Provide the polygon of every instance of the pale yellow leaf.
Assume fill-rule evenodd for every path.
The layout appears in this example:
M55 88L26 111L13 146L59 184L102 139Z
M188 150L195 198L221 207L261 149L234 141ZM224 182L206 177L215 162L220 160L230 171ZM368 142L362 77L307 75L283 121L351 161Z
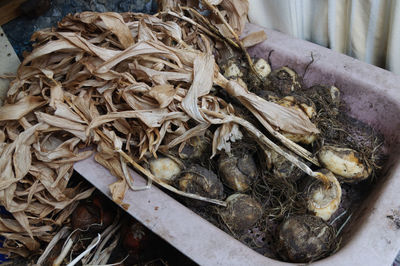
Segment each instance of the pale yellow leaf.
M266 33L262 30L261 31L253 32L246 36L241 40L243 43L244 47L250 47L258 44L266 40L267 38L267 37Z
M44 101L42 97L38 96L26 96L17 102L13 104L6 104L0 107L0 121L11 120L17 120L21 118L30 112L34 110L39 107L40 107L47 103Z

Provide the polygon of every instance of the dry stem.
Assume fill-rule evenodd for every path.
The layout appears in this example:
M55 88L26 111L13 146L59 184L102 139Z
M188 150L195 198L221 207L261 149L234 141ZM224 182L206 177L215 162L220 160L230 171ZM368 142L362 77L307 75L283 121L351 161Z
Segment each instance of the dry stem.
M170 10L166 11L168 12L161 12L161 14L168 14L172 16L176 17L190 23L191 24L197 27L208 35L220 40L223 41L221 37L207 29L207 28L193 20L181 14L179 14ZM192 12L194 11L196 11L191 8L187 7L182 7L182 9L188 10ZM230 44L237 46L237 44L233 42ZM200 13L199 15L201 16Z
M137 170L138 170L148 178L155 182L166 189L182 196L183 196L215 204L226 207L226 202L214 199L203 197L195 194L189 193L184 192L179 190L174 187L163 182L154 176L150 171L146 169L136 162L126 153L123 150L119 149L114 151L118 152L118 153L128 162ZM95 130L97 134L101 137L106 141L111 144L114 142L110 139L100 130L96 128ZM64 97L67 103L76 111L77 109L68 98ZM84 121L88 122L85 116L78 110L77 113Z
M73 266L78 263L81 259L89 253L90 253L91 250L97 246L101 239L101 235L99 234L98 233L98 238L96 242L97 243L95 243L91 246L90 246L83 252L71 262L68 264L66 265L69 266Z
M148 178L147 185L140 187L136 187L133 185L133 181L128 169L127 165L125 161L122 156L123 155L120 155L120 159L123 173L125 177L125 181L126 181L131 190L136 191L146 190L150 188L152 183L152 179Z
M310 168L305 163L301 161L296 157L286 152L272 141L265 136L264 134L248 121L239 117L232 115L224 115L220 113L205 109L201 109L205 113L221 119L221 123L233 122L240 125L246 129L250 133L254 135L261 144L273 150L282 156L302 170L304 172L310 176L316 178L320 180L324 183L326 187L330 187L330 181L326 176L319 172L315 172Z
M294 156L286 152L280 147L270 140L260 131L257 128L247 121L241 118L232 115L232 121L242 126L248 130L251 134L255 135L260 142L269 148L272 149L280 155L284 157L295 165L308 175L318 179L324 183L326 187L330 187L330 182L326 176L319 172L315 172L304 163Z
M47 246L45 250L39 258L36 264L38 265L42 265L45 261L47 257L50 253L51 251L58 242L61 239L71 232L69 227L63 227L52 239Z
M234 41L233 40L222 35L217 28L213 25L203 16L194 9L190 7L181 7L182 10L186 10L193 14L196 17L202 22L210 28L213 33L210 35L218 39L223 42L225 41L231 45L232 46L239 49L240 48L239 44L238 44ZM201 29L205 28L207 31L207 32L211 32L201 25L192 20L195 24L200 26L202 27Z
M253 113L253 114L261 123L267 130L270 134L271 134L276 138L281 141L282 144L295 153L305 159L317 166L320 166L318 159L313 156L312 153L307 150L301 146L287 138L275 130L273 128L270 124L263 119L259 113L255 111L253 107L252 108L250 104L243 103L244 106Z
M69 252L73 245L73 242L71 238L69 238L65 246L62 250L59 256L54 260L53 265L53 266L57 266L61 265L63 261Z
M124 158L126 160L136 169L140 171L142 173L147 177L151 179L158 184L163 187L179 195L194 199L216 204L222 206L226 207L227 203L224 201L217 200L204 197L194 194L190 193L187 193L179 190L174 187L163 182L157 178L148 170L144 168L133 160L130 156L123 151L121 150L117 150Z
M262 79L255 69L253 62L245 47L244 46L239 37L229 24L225 19L221 12L220 12L218 8L217 8L211 4L206 0L202 0L210 10L216 14L223 23L228 29L233 36L236 42L245 55L251 70L255 75L258 79L262 80ZM228 40L230 38L224 37Z
M313 156L311 152L308 151L299 145L290 140L275 130L251 105L245 102L241 102L261 123L267 130L271 134L276 138L282 142L282 144L295 153L300 156L317 166L320 166L319 161ZM217 85L221 86L222 88L226 88L229 81L220 73L218 73L217 78L213 81L215 81Z

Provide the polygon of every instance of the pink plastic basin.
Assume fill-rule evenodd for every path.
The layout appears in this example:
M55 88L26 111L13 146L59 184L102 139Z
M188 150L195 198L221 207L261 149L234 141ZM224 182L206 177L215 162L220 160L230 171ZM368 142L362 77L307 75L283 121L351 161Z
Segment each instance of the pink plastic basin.
M270 57L273 68L288 65L302 75L313 54L314 62L309 68L304 79L307 86L319 84L334 85L341 89L343 99L350 108L350 115L369 124L385 136L385 152L390 155L379 183L362 206L359 213L354 214L348 227L344 244L336 254L314 263L318 265L391 265L400 247L400 230L388 216L400 211L400 167L399 163L400 131L400 77L389 72L314 44L293 38L275 31L265 29L268 40L250 49L251 55L267 58L270 51L274 50ZM198 216L153 185L151 189L144 191L127 191L125 201L130 204L128 212L138 220L196 262L202 265L281 265L285 263L262 256ZM108 185L117 180L106 169L96 163L92 158L74 164L74 169L105 194L110 195ZM137 174L133 174L136 185L145 185L144 179ZM261 29L257 26L248 24L244 35L249 32Z

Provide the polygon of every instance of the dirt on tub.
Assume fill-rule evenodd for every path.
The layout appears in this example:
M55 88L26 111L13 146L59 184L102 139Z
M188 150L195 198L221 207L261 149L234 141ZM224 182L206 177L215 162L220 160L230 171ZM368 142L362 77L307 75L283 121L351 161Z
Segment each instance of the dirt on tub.
M385 216L393 222L397 229L400 229L400 210L392 210L392 214Z

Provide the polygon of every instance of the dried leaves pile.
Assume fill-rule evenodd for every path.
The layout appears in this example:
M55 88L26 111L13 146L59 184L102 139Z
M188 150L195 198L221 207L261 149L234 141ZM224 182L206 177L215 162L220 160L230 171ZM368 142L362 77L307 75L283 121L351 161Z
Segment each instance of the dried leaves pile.
M72 188L67 187L73 168L73 162L90 157L94 151L83 149L90 146L96 147L95 160L110 170L120 180L110 186L114 201L123 205L124 193L129 187L135 189L127 168L128 163L154 181L161 183L147 170L140 166L139 162L177 145L183 146L187 140L194 136L200 136L212 125L219 125L214 133L213 153L230 149L230 142L241 138L240 125L255 134L263 145L272 145L261 132L249 123L236 115L232 105L212 94L215 85L219 85L239 100L271 131L281 130L295 134L318 133L316 128L303 113L266 101L251 93L234 81L228 81L220 74L214 58L229 45L235 48L244 49L244 44L252 45L265 38L259 32L241 43L237 37L243 29L248 9L248 1L203 1L209 10L208 24L189 0L185 7L178 7L175 1L163 1L160 5L163 11L154 16L130 13L100 13L86 12L65 17L56 28L38 31L32 37L35 42L34 50L26 56L10 86L5 105L0 108L0 203L12 214L13 218L0 218L0 233L7 238L4 249L25 256L40 247L38 240L49 242L77 205L78 200L89 197L95 188L85 190L79 185Z

